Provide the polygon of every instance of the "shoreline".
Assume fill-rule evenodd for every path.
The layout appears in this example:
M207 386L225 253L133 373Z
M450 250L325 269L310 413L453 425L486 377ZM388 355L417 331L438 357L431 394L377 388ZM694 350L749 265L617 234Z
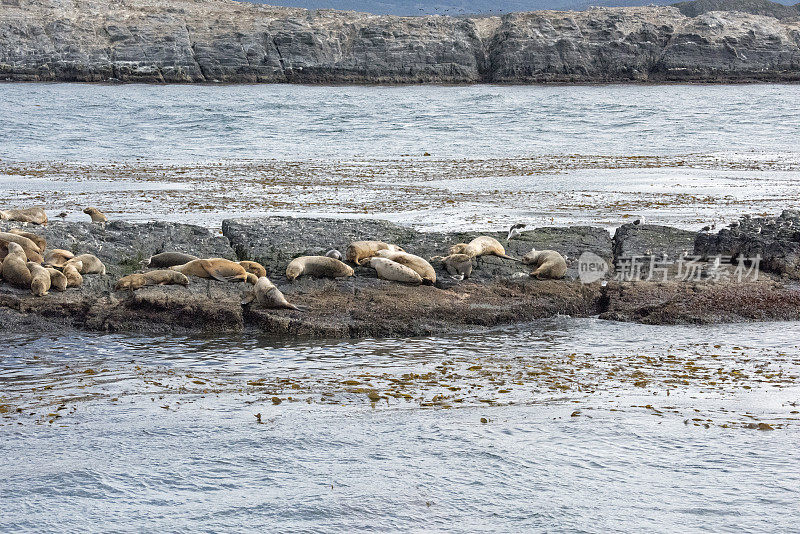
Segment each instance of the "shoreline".
M224 220L221 236L201 227L179 223L133 223L114 221L105 226L88 223L51 222L47 227L27 227L48 239L48 247L95 254L103 261L109 274L84 276L84 286L41 297L3 283L0 287L0 323L4 330L45 333L76 328L90 331L179 333L252 332L284 338L328 338L403 337L457 333L563 315L659 325L682 324L710 324L800 319L800 246L794 230L761 233L761 225L800 224L800 213L788 210L780 216L756 219L759 231L722 229L719 233L695 232L663 226L625 224L612 235L602 228L587 226L535 228L508 242L501 233L453 233L421 232L381 220L273 217ZM434 286L411 286L378 279L372 269L358 266L354 277L337 280L302 278L291 284L283 274L290 260L301 255L321 255L331 248L342 250L353 240L378 239L401 245L409 252L428 258L445 252L450 245L471 240L481 234L497 238L512 257L520 258L532 248L557 250L567 258L568 270L564 280L534 280L528 276L530 269L520 263L493 256L475 258L472 278L460 282L453 279L436 263L437 281ZM155 253L174 250L209 257L258 261L290 302L307 307L307 312L242 307L240 300L250 285L193 279L188 287L155 285L132 293L112 290L119 277L141 270L141 262ZM626 280L616 276L627 258L666 256L670 258L689 253L704 259L696 265L706 273L717 255L763 255L758 281L711 280L707 276L684 280L663 277L665 281L642 278ZM581 280L578 270L585 252L600 258L612 268L597 280ZM21 226L3 221L1 230Z

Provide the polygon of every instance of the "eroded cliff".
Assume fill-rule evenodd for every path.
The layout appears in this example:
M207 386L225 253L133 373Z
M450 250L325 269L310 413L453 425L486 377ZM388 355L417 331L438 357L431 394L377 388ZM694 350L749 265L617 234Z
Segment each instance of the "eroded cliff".
M577 12L544 11L483 18L377 16L352 12L317 11L256 5L228 0L0 0L0 79L51 81L202 82L388 83L567 82L585 83L613 81L791 81L800 79L800 21L731 12L714 11L689 18L673 7L608 8Z

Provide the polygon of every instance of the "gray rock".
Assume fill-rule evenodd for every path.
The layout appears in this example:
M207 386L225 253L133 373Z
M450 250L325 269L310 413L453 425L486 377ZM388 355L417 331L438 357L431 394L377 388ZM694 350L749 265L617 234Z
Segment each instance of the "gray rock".
M711 11L689 18L673 7L601 8L580 12L545 11L476 18L376 16L362 13L275 7L223 0L153 0L88 0L78 3L55 0L2 0L0 15L0 79L23 80L167 82L421 83L536 82L790 80L799 80L800 22L742 13Z
M141 262L155 254L166 251L176 251L194 254L203 257L222 257L234 259L235 255L226 237L212 234L208 229L194 225L166 222L132 223L121 221L111 221L104 227L99 224L52 221L46 226L28 226L25 230L41 235L46 239L48 248L61 248L77 254L89 253L98 257L106 265L109 280L141 269ZM0 222L0 230L22 226L18 223ZM90 276L85 277L84 284L96 283L97 277Z
M716 234L700 234L695 242L695 253L707 257L721 255L736 263L740 257L746 260L760 256L760 269L766 272L787 276L794 279L800 279L800 213L796 210L784 210L780 217L771 217L741 218L735 228L724 228Z
M613 240L615 262L620 258L639 256L661 256L665 254L671 260L675 260L683 254L692 254L698 233L666 226L654 225L644 225L624 224L616 230Z

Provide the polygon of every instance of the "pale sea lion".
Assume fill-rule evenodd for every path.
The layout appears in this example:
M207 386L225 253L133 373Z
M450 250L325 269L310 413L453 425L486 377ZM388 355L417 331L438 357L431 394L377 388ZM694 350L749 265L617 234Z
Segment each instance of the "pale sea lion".
M438 256L430 259L433 261L436 260L440 260L451 277L461 280L469 278L473 269L472 258L465 254L452 254L445 257Z
M566 260L559 252L552 250L547 250L537 251L534 249L527 253L521 260L523 264L532 266L534 269L530 274L531 277L535 277L539 279L559 279L565 276L567 269Z
M378 250L404 251L401 247L383 242L379 241L358 241L352 243L347 247L346 254L347 261L360 265L364 263L370 258L374 256Z
M245 268L233 261L221 258L211 258L193 260L183 265L170 267L171 270L177 271L189 276L195 276L201 278L207 278L225 282L244 282L248 279Z
M354 270L350 267L342 262L333 258L325 256L302 256L291 261L287 267L286 272L286 276L289 281L293 281L302 275L307 275L319 278L329 278L348 277L354 275Z
M98 209L93 207L88 207L82 211L91 217L91 222L96 223L104 223L108 222L108 217Z
M250 304L254 301L260 306L266 308L286 308L301 311L300 308L288 302L280 290L265 276L259 278L257 282L244 298L242 301L243 306Z
M51 284L51 289L58 291L65 291L67 287L68 282L66 276L60 271L54 268L50 267L44 267L48 272L50 276Z
M485 255L493 255L507 259L520 261L507 255L503 246L494 238L487 236L481 236L474 239L467 244L461 243L451 246L449 250L449 255L458 254L465 254L471 257L477 257Z
M164 269L174 266L182 265L199 258L193 255L179 252L162 252L151 257L143 263L144 266L153 268Z
M418 285L422 283L422 277L416 272L410 268L386 258L373 257L369 259L369 265L377 271L378 277L383 279Z
M385 250L381 250L376 253L376 257L386 258L410 268L420 275L424 283L434 284L436 281L436 273L431 264L421 257L405 252Z
M53 249L45 251L43 263L47 266L59 268L63 268L67 262L75 257L73 253L67 250L59 249Z
M32 261L36 263L41 263L43 259L38 245L26 237L8 232L0 232L0 256L4 257L7 253L7 244L13 242L21 246L26 254L27 261Z
M63 268L63 273L67 280L67 287L81 287L83 280L82 274L81 276L80 271L83 267L81 261L74 261L66 264Z
M0 210L0 220L18 221L19 222L46 225L48 221L45 211L40 207L31 207L33 208Z
M254 274L258 278L267 276L266 270L260 263L253 261L248 261L247 260L238 262L245 270L246 272Z
M115 286L116 291L126 290L133 291L145 286L162 285L176 285L189 286L189 280L185 274L172 270L155 270L144 273L138 273L125 276L120 279Z
M40 253L45 251L46 247L46 239L36 234L31 232L27 232L21 229L13 228L8 231L11 233L25 237L35 243L39 249Z
M32 262L28 262L27 265L32 277L30 288L34 295L39 297L47 295L51 286L51 277L47 269L38 264Z
M19 244L10 241L7 246L8 250L8 254L3 260L2 266L3 280L11 284L23 288L31 288L32 276L27 264L27 260L25 252Z
M337 250L335 249L331 249L324 255L341 261L343 258L342 254Z
M82 265L78 269L81 275L92 274L97 274L106 275L106 270L105 265L95 256L91 254L83 254L76 256L67 261L67 264L74 263L79 263Z

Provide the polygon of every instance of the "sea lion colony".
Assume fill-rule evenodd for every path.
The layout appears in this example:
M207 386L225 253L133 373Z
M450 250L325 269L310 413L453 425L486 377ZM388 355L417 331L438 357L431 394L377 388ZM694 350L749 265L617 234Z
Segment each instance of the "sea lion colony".
M32 231L12 229L7 232L0 232L0 280L20 288L29 288L34 296L46 296L50 290L63 291L70 287L81 287L84 275L106 275L106 267L97 257L90 254L76 254L64 249L48 249L46 239ZM289 302L268 278L265 267L254 261L234 261L222 258L201 258L184 252L170 251L155 255L142 263L142 269L152 269L122 277L115 286L116 291L133 291L151 285L189 285L191 277L235 283L248 283L253 286L245 295L243 305L254 303L267 308L301 309ZM375 269L378 278L413 285L436 283L436 272L428 260L405 251L399 245L376 241L355 241L347 247L345 257L333 249L324 256L302 256L294 259L287 265L286 276L291 283L303 276L322 278L342 278L356 275L354 269L343 261L362 267ZM441 261L452 278L458 280L468 278L472 270L472 259L484 255L492 255L530 265L535 269L529 275L538 278L563 278L566 271L565 259L556 251L532 251L520 260L507 255L503 246L493 237L481 236L468 243L460 243L451 247L447 256L434 256L430 261ZM41 207L0 211L3 219L38 224L47 224L47 215ZM88 208L83 212L92 215L92 222L104 223L109 219L95 208Z

